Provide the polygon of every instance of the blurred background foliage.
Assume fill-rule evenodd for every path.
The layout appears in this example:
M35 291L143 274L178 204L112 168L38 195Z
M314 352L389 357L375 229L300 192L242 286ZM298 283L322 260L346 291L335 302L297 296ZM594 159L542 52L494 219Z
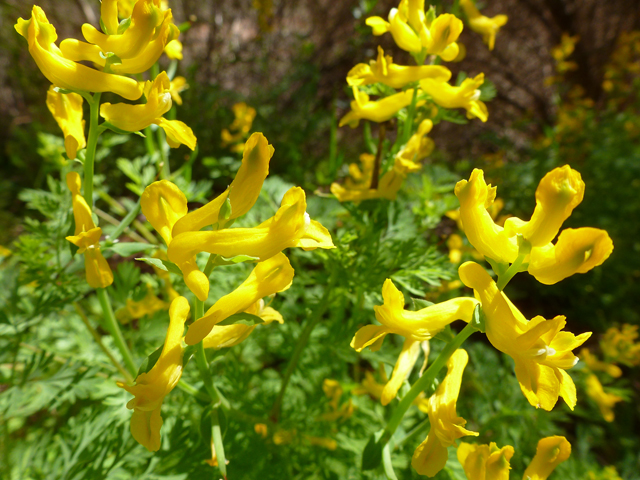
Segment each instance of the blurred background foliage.
M373 58L379 43L403 64L409 56L392 48L391 38L372 37L363 20L369 15L384 15L397 1L269 0L216 1L170 0L177 23L190 22L191 27L182 37L185 57L178 70L189 81L178 116L197 134L199 149L187 188L191 205L201 204L223 190L239 165L239 156L220 143L221 131L233 122L232 105L243 100L258 111L251 131L262 131L277 150L260 200L247 225L268 217L288 186L297 185L320 195L309 198L309 213L331 230L338 253L290 253L297 276L292 288L274 301L286 323L257 329L246 341L213 360L223 393L235 403L225 438L230 478L383 478L381 471L359 472L360 456L367 438L378 429L388 411L367 394L357 394L367 372L382 382L381 368L388 376L402 345L394 339L387 340L389 348L357 355L347 344L357 327L371 321L384 279L391 276L408 297L440 299L455 295L455 265L448 261L447 239L457 228L445 214L457 206L452 186L476 167L483 169L506 203L501 213L527 218L533 208L535 187L545 172L568 163L581 173L586 185L585 199L564 225L606 228L615 243L614 253L602 267L547 288L523 273L508 286L508 294L527 317L566 315L571 332L594 331L588 347L602 356L599 342L608 328L622 323L640 325L640 96L640 40L629 32L640 29L640 4L627 0L486 0L484 14L510 16L490 53L473 32L462 32L468 59L451 66L453 73L484 74L497 88L487 124L475 120L463 127L442 122L431 133L437 149L421 173L407 180L396 202L364 202L357 207L324 197L329 187L365 149L362 129L336 128L337 121L350 107L344 76L354 64ZM164 406L163 449L154 456L135 443L128 431L127 395L110 378L116 374L81 323L84 315L99 315L97 301L74 309L89 291L78 274L62 267L68 248L63 238L73 222L56 214L70 199L58 173L65 165L63 141L44 101L48 86L13 27L16 18L28 16L30 2L6 0L0 6L0 243L15 253L0 253L0 478L129 478L146 479L211 478L210 455L201 436L202 406L187 409L187 395L176 389ZM539 437L564 433L573 445L572 458L557 469L555 479L640 479L639 401L640 381L633 362L624 365L621 380L603 379L624 400L615 406L616 422L608 423L585 393L586 366L571 370L582 396L574 413L563 405L550 414L532 409L519 392L510 360L474 337L457 410L484 441L515 446L514 471L522 471L532 457ZM131 192L144 185L144 144L136 138L104 135L99 146L96 181L127 210L136 199ZM99 4L86 0L40 1L61 38L77 36L82 22L97 24ZM109 260L116 273L115 289L116 308L145 294L148 283L156 286L151 267L122 262L128 252L114 253ZM315 315L323 317L291 379L278 424L262 417L270 410L303 324ZM400 478L418 478L408 464L415 444L429 431L425 415L412 408L393 459ZM134 321L126 336L141 359L163 342L166 313L157 312ZM217 297L242 280L249 267L240 264L214 274ZM323 391L324 379L337 379L342 387L337 405L356 413L339 415ZM455 459L436 478L465 479ZM191 158L182 148L172 156L172 171ZM119 211L107 197L97 204L112 216ZM565 57L554 48L565 43L573 37L573 50ZM443 344L435 340L430 354L433 359ZM266 421L268 434L255 426ZM98 329L109 348L110 337Z

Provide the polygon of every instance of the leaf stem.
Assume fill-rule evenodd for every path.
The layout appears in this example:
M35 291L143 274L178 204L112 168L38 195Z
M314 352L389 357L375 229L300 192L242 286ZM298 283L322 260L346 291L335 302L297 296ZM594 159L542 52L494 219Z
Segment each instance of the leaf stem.
M422 376L421 378L416 381L408 393L403 397L385 428L384 434L381 440L386 444L395 432L402 420L406 412L420 393L427 389L432 384L440 370L444 367L451 356L462 344L470 335L477 331L470 322L447 344L435 360Z
M84 197L88 205L93 209L93 188L94 166L97 141L99 134L98 129L99 115L99 111L101 92L96 92L93 96L92 101L88 102L90 107L90 123L84 162Z
M107 348L102 341L100 336L90 323L86 315L78 303L73 301L73 305L76 311L89 332L105 355L108 357L111 362L123 376L126 383L130 383L134 380L132 376L113 355Z
M323 296L319 302L312 318L311 317L300 335L290 361L283 376L281 387L277 397L272 407L269 417L274 423L278 423L281 405L290 379L299 362L302 352L307 344L311 334L316 325L319 323L328 307L329 303L329 297L337 278L336 274L332 274L324 292Z
M121 353L126 366L131 376L135 378L137 374L137 369L130 351L125 341L114 314L109 296L106 288L97 288L96 292L104 314L104 317L107 329L112 336L117 347Z

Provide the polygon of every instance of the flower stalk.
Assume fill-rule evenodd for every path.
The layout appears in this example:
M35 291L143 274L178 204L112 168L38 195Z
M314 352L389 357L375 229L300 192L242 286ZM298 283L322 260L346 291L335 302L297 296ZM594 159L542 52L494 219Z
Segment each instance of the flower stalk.
M101 96L101 92L96 92L88 103L90 107L90 114L89 131L85 155L84 168L84 197L88 205L93 208L93 181L95 156L97 144L97 140L100 133L98 129L100 100Z
M97 288L96 292L103 311L106 326L113 338L117 348L121 353L127 369L133 378L137 375L137 368L130 351L125 341L112 308L110 299L106 288Z

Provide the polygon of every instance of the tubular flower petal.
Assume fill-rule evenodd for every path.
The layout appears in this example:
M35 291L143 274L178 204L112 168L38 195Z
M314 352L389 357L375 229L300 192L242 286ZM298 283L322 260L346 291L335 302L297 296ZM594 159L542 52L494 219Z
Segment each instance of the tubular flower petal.
M359 91L356 87L352 87L355 100L350 103L351 111L346 114L340 121L339 125L340 127L346 124L353 128L357 127L361 119L369 120L380 123L388 120L394 116L399 110L411 104L415 90L411 89L394 94L377 101L370 101L369 97L366 93Z
M113 274L106 260L101 253L99 245L99 241L102 234L102 230L94 224L91 214L91 210L84 198L80 195L81 182L79 174L75 172L69 172L66 177L66 182L68 187L72 194L72 202L75 224L75 231L73 236L68 236L65 238L79 248L78 253L84 254L84 258L87 283L93 288L105 288L113 283Z
M468 480L509 480L510 460L514 453L514 448L508 445L501 448L497 447L496 443L492 442L488 445L473 445L462 442L457 449L457 457L464 470Z
M33 6L32 16L29 20L19 19L15 27L16 31L28 41L30 53L41 71L50 82L63 89L96 92L102 92L111 91L129 100L136 100L141 96L142 90L135 80L122 76L101 72L73 61L65 57L55 43L57 36L55 28L49 23L43 10L37 6Z
M173 60L183 60L183 52L182 54L183 46L179 40L175 39L167 43L164 50L168 57Z
M81 95L74 93L63 94L55 90L55 86L51 86L47 93L47 106L61 129L65 138L65 149L68 157L72 160L76 158L77 150L86 147L86 142L84 132L85 121L83 119L83 99Z
M541 283L549 285L554 284L576 273L585 273L593 268L602 264L610 255L613 249L613 243L605 230L585 227L577 229L566 229L562 231L555 245L550 243L546 246L532 249L528 271Z
M196 147L197 139L193 133L192 129L183 122L176 120L167 120L164 118L159 118L155 123L164 130L167 142L171 148L177 148L181 145L185 145L193 151Z
M431 96L434 102L441 107L453 109L456 108L464 108L467 113L467 119L478 118L483 122L486 122L488 118L488 111L486 106L483 102L479 100L481 92L479 88L484 82L484 74L480 73L474 79L469 78L465 79L460 86L452 86L447 83L428 78L420 81L420 85L423 91Z
M213 348L217 349L224 348L229 348L238 344L245 340L253 331L257 325L252 326L240 324L233 324L235 325L214 326L210 333L203 339L204 348ZM284 320L281 314L271 307L265 307L263 299L260 299L244 311L259 316L264 322L264 324L275 322L283 324Z
M102 23L107 32L108 35L116 34L119 25L118 14L118 0L102 0L101 5L101 17Z
M174 102L179 105L182 105L182 99L180 95L181 92L189 88L189 86L186 82L185 78L181 76L176 76L170 83L170 94Z
M585 364L588 369L592 371L602 371L606 373L610 376L614 378L619 378L622 374L622 370L616 364L601 361L594 355L590 352L588 348L582 348L579 354L580 358Z
M503 229L494 222L488 210L495 198L496 190L484 182L483 171L475 168L468 182L464 179L455 186L455 193L460 202L460 219L464 230L471 244L483 255L498 261L513 263L518 255L517 235L521 234L532 246L528 261L528 272L543 284L554 284L575 273L585 273L606 260L613 250L613 244L606 231L592 228L566 229L561 232L555 245L551 243L563 222L583 198L584 186L579 173L566 166L555 169L544 177L536 192L537 206L529 223L513 217L507 219Z
M176 236L185 232L198 231L204 227L240 217L250 210L259 196L263 183L269 171L269 164L274 152L273 146L268 144L266 137L261 133L254 133L246 142L241 166L229 188L215 199L204 206L186 215L176 223L172 233ZM226 219L219 219L220 209L228 197L231 208L230 216Z
M146 81L144 88L144 93L147 100L146 104L133 105L121 103L115 104L105 103L101 105L100 114L104 119L116 127L124 131L133 132L141 130L156 122L160 117L170 110L172 103L170 92L170 82L165 72L161 72L153 81Z
M499 29L507 23L508 19L507 15L500 15L490 18L481 14L471 0L462 0L459 2L468 18L470 29L482 35L484 43L488 46L489 50L494 50L495 39Z
M475 307L479 302L475 299L468 297L460 297L427 307L417 311L409 311L404 309L404 296L393 283L391 279L387 279L383 286L382 293L384 302L383 306L374 306L375 316L382 326L369 325L358 330L352 340L351 345L358 352L367 347L375 344L379 348L378 342L382 340L387 334L393 333L415 341L429 340L449 324L456 320L470 321Z
M174 184L166 180L162 180L153 183L146 188L141 197L141 208L142 212L153 227L161 236L169 247L173 241L172 230L177 221L187 214L187 199L179 188ZM197 267L194 254L176 263L181 270L186 284L195 295L202 301L206 300L209 290L209 280Z
M141 197L141 208L142 212L153 227L161 236L168 246L173 239L172 230L179 219L186 215L188 209L186 196L176 185L169 181L165 180L161 180L151 184L146 188Z
M285 255L281 252L266 261L258 263L249 276L236 290L218 300L206 313L203 317L197 320L190 326L184 341L189 345L193 345L204 339L212 330L216 324L234 314L246 310L262 298L287 289L293 280L294 271Z
M183 349L181 344L184 327L190 308L187 300L183 297L178 297L172 302L169 310L170 322L162 351L155 365L148 372L138 375L135 381L135 385L126 385L118 382L118 386L136 396L127 403L127 408L134 410L131 421L131 433L136 440L150 451L157 451L160 447L160 430L162 423L160 411L164 398L177 385L182 373L182 365Z
M568 459L571 453L571 446L564 436L553 436L541 439L538 443L536 454L524 473L523 480L546 480L557 466Z
M470 243L483 255L496 260L501 260L511 264L516 260L518 253L518 246L515 238L509 238L502 227L496 224L488 211L496 197L496 188L486 184L482 170L474 169L468 181L462 180L456 184L454 192L460 203L459 218L463 229Z
M370 17L366 19L365 23L372 28L373 35L378 36L382 35L387 32L388 32L390 28L390 24L382 18L377 16L373 16L375 17Z
M448 371L446 377L429 399L428 412L431 428L427 437L416 449L412 458L412 466L418 474L433 477L444 467L448 457L447 447L454 445L458 438L469 435L478 436L477 432L470 431L464 428L466 421L462 418L457 416L456 409L456 404L460 389L463 371L468 361L468 353L462 349L457 349L447 362Z
M89 24L83 24L82 29L83 35L88 42L99 46L105 54L110 52L122 59L132 58L139 54L154 36L155 29L163 23L164 19L164 13L154 4L154 0L139 0L135 5L131 17L131 24L123 34L113 34L109 35L99 32L96 28Z
M505 221L505 230L509 237L520 234L534 247L545 246L555 238L563 223L571 214L573 210L583 199L585 186L580 174L566 165L546 174L540 182L536 191L536 206L530 221L524 222L516 217L511 217Z
M347 76L347 83L351 86L355 86L366 85L380 82L393 88L400 89L410 83L418 81L427 78L431 78L437 81L446 82L451 78L451 73L446 67L427 65L410 67L394 64L391 56L385 56L382 47L379 46L377 60L371 60L369 65L365 64L358 64L350 70Z
M398 11L400 10L394 8L390 10L389 17L389 29L396 44L403 50L413 53L418 53L422 50L422 46L420 42L420 37L416 33L409 25L406 18Z
M148 103L135 105L121 103L115 104L105 103L100 106L100 114L105 120L118 129L131 132L142 130L154 123L165 130L168 145L176 149L180 144L184 144L194 151L197 140L191 129L181 121L165 119L161 117L172 108L172 99L170 91L171 86L166 72L161 72L153 82L149 81L145 83L144 92Z
M304 191L299 187L293 187L284 196L279 209L273 217L254 228L244 228L226 229L217 231L189 232L182 233L174 238L168 250L168 256L174 263L179 263L201 251L222 255L228 258L239 255L246 255L256 257L263 261L275 255L284 249L297 246L301 239L309 238L305 236L310 224L310 219L306 211L306 201ZM325 247L323 242L322 248L333 248L333 244L329 247ZM308 250L316 247L305 246Z
M566 324L564 316L558 316L550 321L538 316L528 321L498 288L487 272L479 264L467 262L459 267L460 278L466 286L474 289L476 298L480 299L486 319L485 325L487 337L494 347L512 357L515 363L515 372L523 394L534 407L550 411L561 396L572 410L576 403L576 391L572 378L564 371L577 364L578 358L571 352L590 337L590 332L576 336L572 333L561 331Z
M394 367L391 377L384 387L381 394L381 404L384 406L388 405L396 396L403 383L413 369L420 353L420 342L406 338L401 352Z
M429 119L425 119L420 124L416 133L412 135L405 146L398 152L397 157L401 159L409 167L409 171L416 171L422 167L414 162L418 162L429 156L435 147L434 141L426 136L431 130L433 127L433 122Z
M606 393L602 385L599 380L595 375L591 374L586 378L586 392L589 397L596 402L604 419L608 422L613 422L615 418L613 408L616 403L623 401L623 398L613 394Z
M452 14L441 14L434 20L428 28L421 29L421 41L428 54L441 56L444 61L452 61L458 56L459 48L456 42L463 29L463 22Z

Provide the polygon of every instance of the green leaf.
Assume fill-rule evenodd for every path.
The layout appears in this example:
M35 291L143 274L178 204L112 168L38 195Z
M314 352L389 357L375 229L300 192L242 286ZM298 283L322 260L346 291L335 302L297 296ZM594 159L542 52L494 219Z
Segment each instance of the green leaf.
M244 312L239 313L235 314L216 324L220 326L226 325L239 324L245 325L252 326L265 323L261 317L251 314Z
M129 242L125 243L115 243L105 248L105 250L111 250L123 257L127 257L132 255L143 251L147 251L155 248L154 246L149 244L136 242Z
M118 27L117 30L117 34L120 35L124 33L129 27L131 23L131 17L127 17L129 18L124 19L120 22Z
M474 310L471 323L473 327L483 333L485 332L485 325L486 317L484 313L480 304L477 304Z
M138 371L137 376L141 375L142 373L146 373L150 371L157 362L162 352L164 345L162 345L153 352L148 356L145 359L140 366Z
M479 101L489 101L496 97L497 93L497 90L494 83L489 80L485 79L484 83L479 87L480 93Z
M221 207L219 211L219 218L226 220L231 216L232 210L230 199L227 197L225 201Z
M434 303L424 299L414 298L412 297L413 306L415 311L434 305Z
M384 445L382 440L384 433L384 428L371 436L363 452L362 461L362 470L370 470L378 467L382 460L382 452Z
M214 266L222 266L236 264L246 262L253 262L259 260L259 257L254 257L246 255L238 255L230 258L226 258L222 256L218 256L214 262Z
M155 258L142 257L140 258L136 258L135 260L143 262L147 264L158 268L164 271L168 271L182 276L182 273L178 266L172 262Z

